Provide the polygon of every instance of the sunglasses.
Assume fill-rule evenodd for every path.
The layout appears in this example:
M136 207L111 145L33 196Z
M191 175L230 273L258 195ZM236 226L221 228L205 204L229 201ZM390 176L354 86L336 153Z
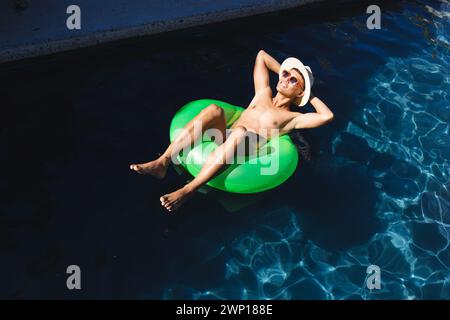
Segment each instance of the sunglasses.
M289 73L288 71L284 70L283 69L281 76L283 78L288 78L289 76L289 80L288 80L290 84L294 86L298 83L298 79L294 76Z

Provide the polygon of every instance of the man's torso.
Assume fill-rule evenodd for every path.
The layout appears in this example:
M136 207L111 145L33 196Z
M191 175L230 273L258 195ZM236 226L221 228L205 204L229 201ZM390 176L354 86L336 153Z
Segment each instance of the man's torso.
M271 138L275 135L282 135L292 130L291 125L292 120L298 115L298 113L274 107L272 101L272 97L270 88L265 92L261 92L255 95L255 96L249 105L231 127L232 128L239 126L243 126L249 130L257 133L267 138Z

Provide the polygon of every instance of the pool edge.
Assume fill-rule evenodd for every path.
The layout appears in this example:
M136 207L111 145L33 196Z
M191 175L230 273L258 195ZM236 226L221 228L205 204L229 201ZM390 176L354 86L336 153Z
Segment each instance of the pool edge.
M249 5L226 10L220 10L212 11L196 15L156 21L132 27L117 29L112 28L106 31L94 32L79 36L38 42L34 44L0 49L0 63L12 62L19 60L90 47L121 40L136 38L152 35L215 23L280 11L313 3L324 2L327 0L288 0L268 3L263 3L255 5Z

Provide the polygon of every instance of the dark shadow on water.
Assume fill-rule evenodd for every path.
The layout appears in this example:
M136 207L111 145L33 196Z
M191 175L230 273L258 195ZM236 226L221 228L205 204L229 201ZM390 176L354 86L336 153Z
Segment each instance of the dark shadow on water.
M333 170L325 168L320 169L308 164L304 164L291 181L279 192L283 194L285 200L297 213L300 225L306 239L311 240L322 248L334 250L345 250L353 246L365 244L376 232L381 230L382 226L379 219L374 216L377 200L374 184L367 169L358 165L352 165Z

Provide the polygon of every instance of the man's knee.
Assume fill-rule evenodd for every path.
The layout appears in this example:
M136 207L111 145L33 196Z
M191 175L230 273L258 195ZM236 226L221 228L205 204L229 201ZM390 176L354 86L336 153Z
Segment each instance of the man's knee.
M203 110L203 112L214 118L217 118L224 117L224 110L220 107L215 104L211 104Z

